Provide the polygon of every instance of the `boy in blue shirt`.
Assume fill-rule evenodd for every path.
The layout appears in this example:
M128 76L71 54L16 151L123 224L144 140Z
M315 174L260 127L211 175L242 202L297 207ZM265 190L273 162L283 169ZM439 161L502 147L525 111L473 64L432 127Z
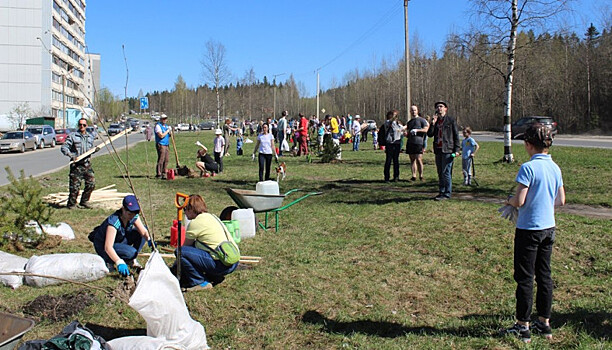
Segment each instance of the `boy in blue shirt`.
M519 209L514 242L514 278L517 283L516 296L516 322L513 327L503 330L503 334L511 334L517 336L524 342L530 342L530 330L542 334L548 339L552 339L552 332L549 322L551 311L553 286L550 265L552 249L555 238L555 226L554 207L565 205L565 193L560 169L547 152L552 144L552 135L550 129L541 124L534 124L524 133L525 149L532 159L522 165L516 177L517 187L515 195L507 200L507 204ZM537 284L536 303L538 319L530 325L533 300L533 286L534 276Z
M463 129L463 133L464 139L462 142L462 170L464 178L464 185L471 185L472 174L472 170L473 158L478 150L479 150L479 146L475 140L471 137L472 131L471 127L468 126Z
M243 155L243 143L244 143L242 130L240 129L237 130L236 147L236 154L239 155Z

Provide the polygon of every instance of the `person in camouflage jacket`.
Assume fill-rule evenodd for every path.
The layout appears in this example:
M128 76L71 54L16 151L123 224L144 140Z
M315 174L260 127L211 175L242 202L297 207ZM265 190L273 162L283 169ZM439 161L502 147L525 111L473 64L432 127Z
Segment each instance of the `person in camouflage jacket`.
M91 209L89 202L91 194L95 188L95 181L94 172L91 166L90 155L78 161L70 164L69 183L69 196L66 208L71 209L75 207L81 184L82 179L85 185L79 204L81 208ZM81 118L78 122L78 130L70 134L61 148L61 152L73 161L79 156L93 148L94 136L87 132L87 119Z

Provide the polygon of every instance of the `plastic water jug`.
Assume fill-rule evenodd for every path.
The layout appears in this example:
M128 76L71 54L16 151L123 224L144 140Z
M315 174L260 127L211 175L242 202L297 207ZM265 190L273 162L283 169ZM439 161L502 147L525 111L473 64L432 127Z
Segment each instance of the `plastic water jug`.
M235 243L240 243L241 238L239 225L239 221L237 220L225 220L223 221L222 221L226 226Z
M167 180L174 180L175 178L175 173L174 169L167 169L167 173L166 176Z
M175 247L179 246L177 245L178 239L178 220L173 220L173 225L170 229L171 237L170 242L171 246ZM181 246L185 245L184 244L185 236L185 225L181 225L181 234L182 232L181 239Z
M237 220L238 222L240 233L240 238L242 239L254 237L256 232L255 217L254 211L251 207L247 209L238 209L233 211L231 216L232 220Z
M274 195L278 195L279 193L279 187L277 182L275 181L267 180L269 181L264 181L256 183L256 193L263 194Z

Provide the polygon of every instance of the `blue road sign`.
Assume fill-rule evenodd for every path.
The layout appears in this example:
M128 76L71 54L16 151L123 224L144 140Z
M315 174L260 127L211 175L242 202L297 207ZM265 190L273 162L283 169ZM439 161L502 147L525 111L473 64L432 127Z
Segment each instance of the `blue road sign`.
M141 97L140 100L140 109L147 109L149 108L148 97Z

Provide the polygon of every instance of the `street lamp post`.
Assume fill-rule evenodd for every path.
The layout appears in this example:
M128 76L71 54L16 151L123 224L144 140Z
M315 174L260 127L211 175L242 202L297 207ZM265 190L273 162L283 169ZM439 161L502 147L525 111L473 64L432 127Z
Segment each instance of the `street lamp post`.
M66 81L65 74L62 74L62 101L63 105L62 110L63 124L63 128L67 128L66 106L66 96L65 91Z
M405 55L406 87L406 112L408 116L411 104L410 85L410 76L409 43L409 39L408 16L408 0L404 0L404 7L405 11L404 15L405 19Z

